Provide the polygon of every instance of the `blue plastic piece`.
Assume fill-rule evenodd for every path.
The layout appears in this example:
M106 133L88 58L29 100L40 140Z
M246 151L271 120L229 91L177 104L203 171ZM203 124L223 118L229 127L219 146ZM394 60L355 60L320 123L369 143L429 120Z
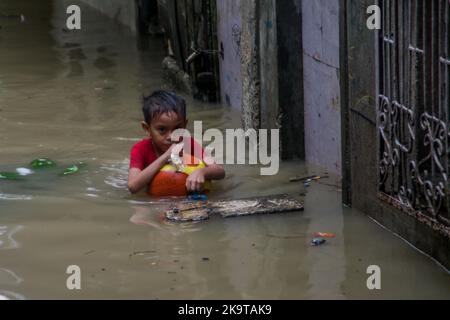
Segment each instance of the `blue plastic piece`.
M207 201L208 199L206 195L196 194L191 194L193 195L189 195L188 198L189 201Z
M314 246L318 246L322 245L326 243L326 240L323 238L314 238L311 242L312 245Z

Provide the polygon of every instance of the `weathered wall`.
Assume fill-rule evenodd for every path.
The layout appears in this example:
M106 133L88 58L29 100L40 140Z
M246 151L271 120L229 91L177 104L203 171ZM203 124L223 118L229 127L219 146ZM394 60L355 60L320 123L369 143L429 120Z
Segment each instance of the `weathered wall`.
M303 20L303 52L305 127L305 139L306 161L322 166L335 173L341 174L342 167L341 154L341 122L339 72L340 68L339 55L339 0L302 0Z
M260 75L260 114L261 127L265 129L276 129L280 127L278 120L280 111L279 108L279 102L278 63L278 51L277 28L277 15L276 0L259 0L259 43Z
M259 24L259 20L258 0L247 0L241 2L242 25L241 40L241 62L242 84L243 95L242 102L242 118L244 129L253 128L260 128L260 88L259 65L259 36L258 32Z
M223 55L220 59L220 70L221 98L222 102L237 110L241 110L242 106L242 90L241 57L241 39L242 27L241 4L242 0L217 1L218 29L218 36L219 48L223 45Z
M286 0L282 2L271 0L251 0L240 2L240 9L242 25L240 36L240 72L242 79L242 113L244 128L257 128L280 129L281 139L281 156L285 159L304 158L303 119L303 91L301 16L301 7L300 0ZM225 43L225 51L230 44ZM225 72L228 66L223 64Z
M102 13L109 17L130 28L133 32L137 32L136 31L137 12L135 2L134 0L80 0L83 2L98 10Z

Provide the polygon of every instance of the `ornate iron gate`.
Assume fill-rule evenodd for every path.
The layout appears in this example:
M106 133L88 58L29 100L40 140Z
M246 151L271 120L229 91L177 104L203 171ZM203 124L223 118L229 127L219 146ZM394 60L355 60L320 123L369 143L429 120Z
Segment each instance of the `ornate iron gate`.
M379 91L378 116L379 142L379 195L382 200L392 204L447 235L450 235L450 198L449 177L450 127L450 0L380 0L383 22L379 42Z

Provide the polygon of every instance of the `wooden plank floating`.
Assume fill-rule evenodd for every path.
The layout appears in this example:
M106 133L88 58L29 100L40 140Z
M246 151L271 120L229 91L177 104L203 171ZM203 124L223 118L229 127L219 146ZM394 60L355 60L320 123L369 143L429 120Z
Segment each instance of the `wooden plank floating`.
M303 211L304 207L302 203L286 195L280 195L276 196L271 196L238 200L220 201L214 202L210 204L212 214L219 214L225 218L264 214L273 214L299 211Z
M207 202L198 201L194 202L188 201L190 202L181 202L171 206L168 210L165 211L165 215L166 219L170 221L181 222L185 222L200 221L209 219L210 215L210 210Z
M275 195L277 196L256 197L238 200L206 201L191 201L178 203L170 207L164 214L167 220L179 222L200 221L208 219L213 214L220 215L224 218L237 217L267 214L277 214L290 212L303 211L304 207L303 203L286 195Z

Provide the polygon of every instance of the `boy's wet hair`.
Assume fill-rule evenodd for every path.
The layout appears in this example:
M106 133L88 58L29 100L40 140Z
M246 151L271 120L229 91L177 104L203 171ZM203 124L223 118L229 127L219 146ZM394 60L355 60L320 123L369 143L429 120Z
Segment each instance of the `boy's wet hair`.
M143 97L143 110L145 122L149 125L156 116L166 113L174 112L180 116L184 119L186 119L186 104L185 100L174 92L162 90L153 92L149 97Z

